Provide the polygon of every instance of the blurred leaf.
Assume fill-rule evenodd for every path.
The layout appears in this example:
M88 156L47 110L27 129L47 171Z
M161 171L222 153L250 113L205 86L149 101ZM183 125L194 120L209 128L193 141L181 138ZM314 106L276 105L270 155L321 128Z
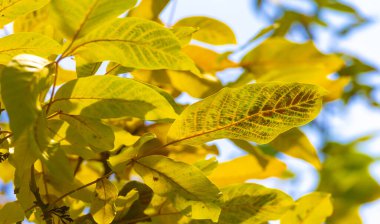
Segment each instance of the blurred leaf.
M297 128L293 128L288 131L281 134L271 142L269 144L277 150L284 153L294 157L302 159L308 162L313 165L317 169L321 169L321 164L316 150L307 137L302 131Z
M23 209L17 201L13 201L15 202L10 202L4 205L0 210L0 223L3 224L12 224L20 222L24 220L24 211Z
M130 11L128 15L128 16L139 17L146 19L157 21L159 21L159 16L161 12L166 6L168 4L170 0L142 0L138 6Z
M264 179L270 177L279 177L283 174L286 169L286 165L279 160L273 157L268 156L264 156L267 162L266 166L262 168L262 166L254 156L250 155L246 155L231 160L226 162L220 163L211 174L209 178L212 182L219 186L226 186L232 184L240 183L250 179Z
M84 141L86 142L99 152L110 150L114 148L115 135L112 129L108 126L100 122L100 120L88 117L77 115L64 114L60 114L60 118L65 121L69 123L70 125L68 130L70 130L70 126L77 134L82 136Z
M0 8L1 15L0 20L0 26L3 26L11 22L18 17L21 16L38 9L49 3L49 0L5 0L7 1L2 1Z
M332 203L330 199L331 195L327 193L318 192L314 192L304 196L297 200L295 206L286 213L281 219L281 224L309 224L324 223L327 217L333 213L333 208Z
M81 1L79 5L77 0L55 0L50 3L51 19L63 34L70 40L69 44L77 39L86 35L97 27L101 27L111 19L116 19L121 14L136 4L137 0L119 1L97 0L91 0Z
M324 91L314 85L294 83L275 83L268 83L253 84L238 88L225 88L213 95L205 99L187 107L173 124L170 129L168 135L168 139L174 143L179 142L186 144L196 145L213 140L223 138L228 138L248 140L263 144L271 141L278 135L294 127L306 124L316 117L321 107L321 98Z
M207 43L215 45L236 44L236 38L234 32L227 25L222 22L212 18L201 16L190 17L184 18L177 22L173 27L190 27L199 28L199 31L193 34L193 39Z
M181 46L183 47L190 43L191 40L194 33L198 31L199 29L192 27L175 27L171 29L171 30L180 42Z
M1 38L0 41L0 64L8 64L14 56L21 54L32 54L37 55L43 57L54 55L58 55L61 50L61 46L55 41L43 35L36 33L17 33Z

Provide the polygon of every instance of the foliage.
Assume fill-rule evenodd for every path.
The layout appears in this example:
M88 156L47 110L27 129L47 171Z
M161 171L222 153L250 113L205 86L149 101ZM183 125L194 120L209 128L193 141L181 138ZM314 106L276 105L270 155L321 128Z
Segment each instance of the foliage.
M201 43L215 46L236 44L236 38L232 30L224 23L212 18L197 16L181 19L169 28L165 27L158 17L169 1L143 0L138 6L136 0L117 1L101 0L53 0L49 1L11 0L0 3L2 26L13 21L14 33L0 38L1 90L1 115L8 118L10 122L1 123L0 176L3 182L12 182L17 200L0 206L0 224L21 222L25 219L35 223L134 223L143 222L166 223L262 223L279 219L284 223L321 223L332 214L331 196L338 212L334 219L339 220L347 211L345 194L360 194L360 179L351 179L352 188L342 189L333 172L347 172L347 164L331 163L330 161L350 159L353 167L362 158L357 177L365 175L369 194L351 201L349 209L356 209L360 204L377 198L380 191L367 172L368 158L344 153L344 159L333 153L338 159L328 158L322 165L316 150L299 128L315 119L325 103L341 98L345 87L350 80L345 74L332 81L329 74L366 71L356 58L349 58L353 64L345 65L346 56L321 53L312 42L299 43L291 42L281 35L293 20L286 19L291 15L293 19L300 15L288 12L273 24L256 35L249 42L256 42L271 33L276 34L253 48L239 61L232 61L227 56L234 52L218 53ZM295 201L286 193L243 181L287 176L286 165L275 156L278 151L308 162L321 172L322 181L318 190ZM217 155L221 149L207 143L219 139L228 139L248 154L219 164L215 158L206 159L209 154ZM236 82L223 85L216 73L230 68L240 68L244 71ZM187 105L180 104L177 97L184 93L200 99L197 103ZM320 1L321 7L327 7L352 13L348 6ZM75 62L75 70L65 69L69 59ZM304 25L306 30L311 23L321 22L315 19ZM265 148L275 149L270 154Z

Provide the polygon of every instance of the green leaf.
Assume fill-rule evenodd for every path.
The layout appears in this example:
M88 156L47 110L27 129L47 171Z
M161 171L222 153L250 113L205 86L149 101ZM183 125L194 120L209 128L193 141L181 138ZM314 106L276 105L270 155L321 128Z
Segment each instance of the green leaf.
M45 59L30 55L17 55L9 64L9 66L4 69L1 75L1 95L10 120L10 127L13 133L14 149L13 161L16 169L14 182L15 186L15 192L24 210L33 205L34 197L29 188L30 178L32 172L31 167L33 163L38 159L47 144L46 121L43 115L39 101L39 95L46 87L48 69L43 66L49 63Z
M5 204L0 210L0 224L12 224L23 221L24 219L24 211L20 205L17 201L13 201L15 202L10 202Z
M134 164L134 168L138 174L142 177L144 181L157 195L169 197L173 202L175 207L179 210L185 212L184 210L191 207L191 215L193 219L212 219L214 222L218 220L220 209L217 203L219 196L219 189L209 181L203 173L197 168L182 162L178 162L163 156L153 155L136 160Z
M100 152L110 150L112 150L114 147L115 136L113 130L108 126L104 124L98 119L77 115L64 114L60 114L60 118L70 124L70 127L74 129L76 133L82 136L84 141L88 143L96 151Z
M314 192L304 196L297 200L295 206L286 213L281 219L281 224L307 224L324 223L327 217L333 213L333 207L331 201L331 195L327 193L318 192Z
M61 46L57 42L50 38L41 34L35 33L17 33L1 38L0 41L0 64L6 64L15 56L21 54L32 54L37 55L43 57L47 57L53 55L58 55L61 50Z
M193 17L188 17L180 20L173 26L178 27L192 27L199 28L199 31L193 34L193 39L207 43L217 45L236 44L236 38L233 31L224 23L218 20L212 18L201 16L195 16Z
M77 63L76 72L77 70L77 76L80 77L85 77L95 75L98 70L100 67L102 63L100 62L87 64L81 65L78 66L78 61L76 61Z
M115 118L127 116L136 117L147 120L169 120L174 119L178 116L175 111L176 106L174 100L166 93L159 89L131 79L123 78L112 76L89 76L91 77L81 78L68 82L59 89L54 98L50 111L55 112L59 111L74 115L80 115L98 118Z
M181 44L173 33L168 29L157 23L143 19L129 17L131 18L116 19L106 24L98 30L95 30L77 41L67 50L63 57L73 55L87 63L99 62L109 60L120 64L126 67L141 69L163 69L188 70L195 73L199 73L198 69L196 68L191 59L181 52Z
M223 196L222 200L223 200L222 210L218 224L245 223L243 224L256 223L264 223L270 220L276 220L280 218L294 203L291 197L280 191L264 187L260 185L246 183L248 184L243 184L233 185L222 189Z
M238 88L225 88L215 94L187 107L173 124L170 129L168 135L168 139L174 143L188 144L195 145L217 139L226 138L248 140L256 142L260 144L268 143L281 133L286 131L291 128L303 125L311 121L317 116L322 105L322 98L324 91L319 87L311 84L285 83L274 82L272 83L265 83L253 84Z
M40 158L43 164L46 166L49 176L54 183L58 185L64 183L71 183L74 179L74 171L72 167L71 166L70 162L62 148L57 144L53 146L48 148L47 150L43 152Z
M72 40L82 37L96 28L101 27L110 20L116 18L123 13L136 4L137 0L128 0L124 1L118 0L113 1L105 0L84 0L80 2L73 0L52 0L50 5L51 11L51 19L66 37Z
M49 0L3 0L2 2L1 0L0 11L0 25L1 27L12 21L18 17L38 9L49 3Z
M116 211L115 202L118 196L118 190L115 185L111 183L108 179L103 178L97 182L95 192L95 197L92 203L90 212L97 223L102 224L108 224L112 222L116 215Z
M313 165L317 169L321 169L321 164L316 150L307 137L302 131L297 128L294 128L290 130L281 134L277 137L271 142L269 144L277 150L284 153L294 157L302 159L308 162Z
M169 2L169 0L142 0L140 4L129 12L128 16L139 17L151 20L159 21L159 16L161 12L166 6Z

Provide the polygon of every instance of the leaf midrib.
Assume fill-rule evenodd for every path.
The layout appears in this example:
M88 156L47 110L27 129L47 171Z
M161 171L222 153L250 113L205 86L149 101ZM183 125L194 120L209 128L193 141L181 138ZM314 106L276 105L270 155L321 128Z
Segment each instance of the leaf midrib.
M268 110L262 110L259 112L253 114L227 125L206 131L199 133L186 137L170 142L170 144L174 144L183 141L193 138L208 134L218 131L223 130L228 128L239 124L256 116L260 116L262 113L271 112L275 113L278 110L285 110L295 106L297 106L301 104L307 103L310 101L316 100L317 99L321 97L316 97L314 98L309 99L306 101L300 101L296 104L295 104L288 106L279 108Z
M188 190L186 189L170 177L163 173L159 171L158 170L148 166L142 163L137 160L134 160L135 163L139 164L139 165L144 167L157 173L163 176L175 185L179 187L181 189L188 193L188 194L192 196L199 201L203 201L201 202L205 201L203 200L199 197Z

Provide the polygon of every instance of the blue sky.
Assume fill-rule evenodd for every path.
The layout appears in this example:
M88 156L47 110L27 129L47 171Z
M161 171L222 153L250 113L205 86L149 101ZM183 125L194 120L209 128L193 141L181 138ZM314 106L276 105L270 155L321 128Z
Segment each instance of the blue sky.
M251 0L177 0L175 12L171 23L185 17L198 15L209 16L221 20L230 26L234 31L237 37L239 45L243 44L248 40L257 32L265 26L261 18L252 11ZM339 111L334 115L329 117L329 121L331 126L331 133L335 136L337 141L349 141L361 136L371 133L375 133L379 135L369 142L361 144L360 150L380 159L380 150L378 149L380 145L380 109L375 109L370 107L360 100L352 102L344 111ZM363 59L378 68L380 67L380 46L379 42L380 38L380 1L376 0L352 0L343 2L350 4L372 20L370 24L353 32L347 37L334 44L335 49L350 53ZM314 169L310 166L301 161L284 156L283 158L287 163L290 169L294 171L297 170L297 177L292 182L282 181L274 178L262 181L254 181L270 187L280 188L296 198L312 190L318 183L318 175ZM378 224L378 211L380 211L380 199L378 201L364 205L360 210L364 224ZM216 143L223 149L221 159L223 160L238 156L239 153L234 146L223 140ZM328 51L331 43L329 39L322 34L320 39L316 43L321 50ZM219 74L223 81L235 79L240 71L233 70ZM376 179L380 182L380 162L376 162L371 167L371 172ZM380 85L380 74L371 74L364 81ZM171 12L173 8L170 4L161 17L164 22L169 23ZM314 144L318 147L318 142L313 133L309 131L307 133ZM332 23L340 23L341 21L333 15L330 19ZM180 100L192 102L194 100L188 97L184 97ZM233 45L222 48L221 50L234 49ZM281 0L272 0L274 1L281 2ZM234 57L238 58L239 54ZM293 188L297 185L297 189Z

